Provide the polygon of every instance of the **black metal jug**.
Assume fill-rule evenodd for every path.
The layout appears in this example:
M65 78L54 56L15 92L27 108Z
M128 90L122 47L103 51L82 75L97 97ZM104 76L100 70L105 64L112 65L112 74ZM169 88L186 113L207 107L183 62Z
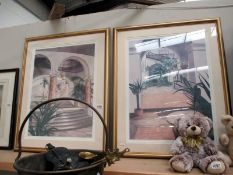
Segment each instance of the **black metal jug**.
M120 153L118 149L112 151L109 149L108 134L108 130L103 118L99 112L94 107L87 103L77 99L69 98L58 98L49 100L42 103L33 108L25 118L20 128L18 136L18 155L15 161L13 166L17 171L19 175L49 175L53 174L62 175L102 175L105 167L107 163L109 166L119 159L125 152L129 151L129 149L126 149ZM46 158L46 153L40 153L28 156L21 158L22 150L22 145L21 141L23 129L26 123L31 116L36 110L42 106L52 102L63 101L66 100L71 100L85 105L92 109L95 112L102 123L104 128L106 138L105 143L105 147L103 151L91 150L82 149L74 150L69 150L74 154L79 154L82 152L90 152L94 154L98 155L98 159L93 162L87 166L80 168L65 170L53 171L48 169Z

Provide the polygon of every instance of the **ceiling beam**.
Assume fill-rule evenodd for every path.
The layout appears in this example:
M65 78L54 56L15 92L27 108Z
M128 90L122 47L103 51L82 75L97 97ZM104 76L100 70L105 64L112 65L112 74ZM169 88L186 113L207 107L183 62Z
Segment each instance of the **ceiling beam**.
M72 0L68 1L64 0L40 0L47 4L48 7L52 8L51 13L50 11L49 19L56 19L62 17L64 14L64 17L77 15L86 14L104 11L110 10L114 8L125 4L132 3L144 5L152 5L165 4L159 0L81 0L76 2L76 0ZM65 5L65 13L63 10L62 4ZM61 4L62 5L57 5L57 4Z
M54 4L50 12L48 19L58 19L62 17L65 13L65 5L60 3L54 3Z
M65 15L64 15L65 17L75 15L87 14L92 13L104 11L110 10L118 6L130 3L133 3L145 5L154 5L163 4L162 2L150 0L104 0L100 1L94 0L87 0L85 4L84 2L83 5L71 11L66 11Z
M104 0L100 1L94 2L91 1L78 8L75 9L75 10L65 13L65 16L79 15L84 14L94 13L97 12L106 11L118 6L129 3L128 2L128 0Z
M126 0L130 3L135 3L145 5L153 5L164 4L162 2L150 0Z

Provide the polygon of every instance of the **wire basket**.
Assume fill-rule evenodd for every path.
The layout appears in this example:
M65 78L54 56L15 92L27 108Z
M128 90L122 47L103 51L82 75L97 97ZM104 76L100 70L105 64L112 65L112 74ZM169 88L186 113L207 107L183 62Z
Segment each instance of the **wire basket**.
M66 175L102 175L106 164L110 165L119 160L119 159L124 153L129 151L129 149L126 149L119 153L119 149L111 150L109 149L108 134L108 130L103 118L99 112L95 108L89 104L80 100L72 98L57 98L50 100L46 101L34 107L25 118L20 128L18 136L18 146L19 144L18 155L16 159L13 166L17 171L19 175L49 175L53 174ZM105 147L102 151L82 149L72 150L68 150L73 154L79 154L82 152L90 152L94 154L98 155L98 159L97 159L87 166L80 168L71 169L67 170L63 170L55 171L48 168L48 163L46 159L46 153L40 153L28 156L21 158L22 150L22 143L21 141L23 129L26 123L33 114L40 108L44 106L53 103L60 102L62 101L71 101L75 103L86 105L88 107L97 114L98 117L102 122L105 133L106 138Z

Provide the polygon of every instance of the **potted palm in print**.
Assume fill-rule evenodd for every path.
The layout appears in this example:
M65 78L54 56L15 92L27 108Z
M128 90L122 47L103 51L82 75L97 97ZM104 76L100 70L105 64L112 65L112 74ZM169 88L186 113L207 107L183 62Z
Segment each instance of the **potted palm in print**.
M174 81L174 86L175 86L177 90L176 89L175 93L181 91L185 94L184 95L189 99L188 105L189 103L189 108L195 111L199 112L208 117L212 119L212 115L211 104L210 99L211 101L210 89L210 85L207 79L208 77L208 75L206 75L207 77L206 79L203 75L199 74L199 82L196 83L188 80L187 79L185 76L181 75L177 75L177 79L178 80Z
M199 82L196 83L196 82L189 81L185 76L177 74L176 81L174 81L174 85L177 90L174 92L183 92L183 93L189 100L188 104L190 109L194 111L194 112L198 112L206 116L212 120L212 111L211 102L210 85L208 79L209 77L207 73L205 77L201 74L198 75ZM208 136L211 137L213 140L214 135L213 134L213 130L212 129Z
M42 85L43 89L42 100L46 100L46 90L47 92L46 88L49 84L48 79L47 81L46 77L43 77L42 82L40 84Z
M55 132L59 129L52 125L52 121L56 118L60 116L62 114L57 113L58 108L59 108L57 104L56 103L50 104L52 103L48 103L48 104L41 106L38 111L34 112L32 117L30 118L30 122L28 132L29 130L30 135L35 136L49 136L54 135Z
M73 77L72 80L74 83L74 87L72 95L77 99L84 101L85 99L85 80L83 78L79 77Z
M146 87L144 82L140 80L138 80L133 83L129 83L129 88L133 94L134 95L136 96L136 105L137 105L134 111L135 116L142 116L143 114L143 110L140 106L140 94Z

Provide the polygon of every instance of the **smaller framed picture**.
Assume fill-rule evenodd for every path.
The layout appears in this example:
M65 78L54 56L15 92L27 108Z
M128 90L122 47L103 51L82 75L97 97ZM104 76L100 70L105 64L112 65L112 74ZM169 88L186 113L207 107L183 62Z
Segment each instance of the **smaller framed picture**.
M16 116L16 106L17 91L18 79L19 69L8 69L6 70L0 70L0 149L11 149L13 145L15 116Z

